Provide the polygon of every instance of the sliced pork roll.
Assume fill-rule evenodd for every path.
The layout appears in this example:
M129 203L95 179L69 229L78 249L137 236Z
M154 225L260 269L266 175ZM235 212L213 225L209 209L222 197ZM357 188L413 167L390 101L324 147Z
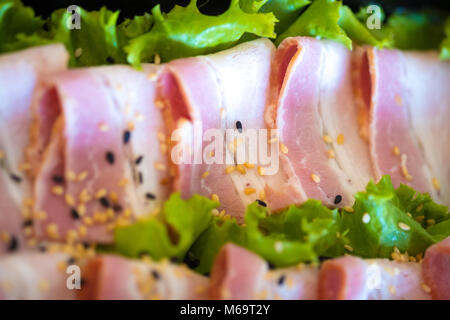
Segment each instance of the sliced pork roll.
M302 299L306 300L317 299L317 293L318 267L302 265L292 268L269 270L267 263L261 258L253 253L233 244L227 244L221 250L215 260L211 275L211 284L209 294L211 299L226 299L247 300L256 299L260 300L269 299Z
M273 174L278 171L269 172L271 167L270 160L264 163L259 156L259 145L255 151L255 144L249 144L248 136L261 132L253 129L265 129L263 115L265 106L268 101L271 63L275 48L269 40L263 39L238 45L231 49L210 55L178 60L169 63L159 79L159 103L165 107L165 119L170 132L174 131L172 150L172 157L176 177L173 189L180 191L185 198L197 193L209 197L216 194L227 213L241 220L246 207L251 202L264 197L264 174ZM269 134L257 141L268 148L266 155L271 155L271 148L267 146ZM276 155L273 160L279 161ZM184 150L184 156L179 154Z
M45 89L33 105L35 118L32 134L32 143L28 151L28 158L33 161L35 210L41 218L35 220L35 232L38 238L52 240L110 242L113 235L112 231L117 224L125 223L134 216L155 213L166 198L168 191L167 148L164 128L160 111L154 103L155 83L159 68L154 66L145 66L142 72L127 66L114 66L74 70L62 73L48 80Z
M365 260L354 257L349 256L326 261L323 265L320 272L319 293L321 299L358 300L392 300L403 299L408 300L421 299L431 299L429 289L423 281L421 274L421 264L412 262L399 262L382 259Z
M280 45L275 55L272 79L272 100L265 111L265 119L268 126L279 129L280 142L286 146L281 162L285 172L290 172L289 180L281 187L268 185L266 193L270 207L274 209L283 208L293 202L280 200L280 196L289 200L293 199L295 204L300 204L306 197L321 200L325 205L342 207L352 204L355 192L362 190L373 176L369 154L368 145L360 135L357 123L357 107L354 103L352 81L352 59L351 52L341 44L305 37L298 37L285 39ZM304 197L286 197L294 189L303 190Z
M0 300L8 299L11 300L66 300L75 299L79 286L82 281L81 275L76 269L71 269L73 263L68 255L61 253L22 252L3 256L0 260Z
M31 207L31 185L28 175L31 163L26 160L24 151L29 142L29 129L31 122L30 106L33 98L33 94L41 85L42 80L48 78L51 74L65 70L69 56L62 45L51 45L24 50L17 53L0 56L0 254L22 248L26 246L23 227L30 227L32 214Z
M374 299L378 300L403 299L407 300L420 299L450 299L450 237L427 249L422 263L412 262L404 262L390 261L386 259L372 259L366 260L349 256L326 261L321 268L319 278L319 295L321 299Z
M100 256L89 261L84 270L83 275L85 282L78 296L79 299L120 300L137 300L148 299L157 300L161 299L168 300L178 300L205 299L208 291L208 279L195 273L184 266L171 264L167 262L147 262L136 260L130 260L117 256L108 255L106 256Z
M449 85L450 81L450 64L439 59L438 52L408 52L397 50L381 50L374 48L365 48L358 51L355 55L358 68L356 82L357 95L363 117L363 130L370 140L370 152L375 176L378 180L383 174L390 174L395 187L401 183L409 185L420 192L427 192L439 203L450 205L450 133L449 129L450 111Z

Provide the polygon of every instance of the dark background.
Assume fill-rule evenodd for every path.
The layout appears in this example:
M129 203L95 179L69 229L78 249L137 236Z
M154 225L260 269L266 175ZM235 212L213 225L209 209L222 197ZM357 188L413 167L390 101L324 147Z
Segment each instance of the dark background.
M160 1L154 0L126 0L118 1L96 0L22 0L25 4L33 7L38 15L47 16L56 9L68 7L70 5L77 5L88 10L94 10L106 5L110 10L121 10L121 18L130 17L150 11L156 4L160 4L163 11L168 12L175 4L182 5L186 5L191 1L187 0L164 0ZM356 10L360 6L369 4L374 2L380 4L388 14L398 7L404 7L414 9L418 9L426 7L432 7L443 10L449 10L450 4L450 0L429 0L425 1L403 0L344 0L343 2ZM206 14L218 14L225 11L229 7L230 0L198 0L198 6L201 11Z

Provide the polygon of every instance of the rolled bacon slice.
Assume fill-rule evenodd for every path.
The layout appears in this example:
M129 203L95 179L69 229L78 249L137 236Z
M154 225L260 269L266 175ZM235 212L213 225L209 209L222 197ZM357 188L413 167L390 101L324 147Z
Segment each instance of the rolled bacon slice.
M166 134L159 109L154 105L155 82L159 71L158 67L149 65L141 72L126 66L118 66L91 68L68 71L47 80L46 86L34 105L34 118L31 146L28 150L28 158L33 162L35 210L42 218L35 221L35 234L40 239L97 242L106 243L112 241L112 231L117 223L125 223L134 216L150 214L158 210L168 193L168 176Z
M3 256L0 260L0 300L70 300L76 298L77 287L70 285L82 279L68 279L71 275L82 277L66 267L72 264L70 258L67 254L59 253L21 252Z
M320 272L319 289L319 295L321 299L334 300L396 300L400 299L411 300L418 300L431 299L421 275L421 264L413 262L399 262L382 259L365 260L354 257L348 256L327 261L323 265Z
M29 142L29 128L32 120L30 108L34 92L40 89L43 80L55 73L66 69L68 59L68 55L62 45L51 45L24 50L17 53L0 55L0 255L8 251L13 251L26 247L25 238L23 231L24 226L29 227L31 219L31 183L27 176L31 163L27 162L24 151Z
M416 299L450 299L450 237L428 248L422 263L390 261L386 259L372 259L366 260L349 256L326 261L321 268L319 276L319 298L324 299L374 299L378 300L397 299L411 300Z
M250 300L255 299L262 300L267 299L271 300L276 299L308 300L317 299L317 291L318 267L300 265L297 267L274 270L270 270L266 262L261 258L253 253L233 244L227 244L221 250L215 260L211 275L211 284L209 292L210 299L243 300Z
M161 299L170 300L180 300L205 299L208 291L208 279L195 273L184 266L176 265L165 262L145 262L137 260L130 260L117 256L107 255L96 257L88 262L84 270L85 283L82 288L78 296L79 299L116 300L137 300L148 299L157 300Z
M167 64L159 80L159 99L158 103L165 106L165 120L170 132L174 132L172 150L172 158L175 171L174 190L180 191L185 198L197 194L209 197L215 194L219 197L222 207L229 214L241 221L247 204L264 197L262 192L266 183L262 174L263 169L259 169L259 158L252 162L250 156L255 155L254 151L242 154L249 156L238 159L235 151L240 148L249 149L251 144L246 143L244 136L254 129L265 129L263 115L269 92L271 63L275 48L269 40L261 39L242 44L230 49L212 55L176 60ZM211 128L218 136L202 143L202 139ZM217 139L221 144L215 149L207 146ZM178 151L187 149L185 156L181 156ZM267 145L267 138L258 140ZM183 162L182 159L191 159Z
M422 276L429 289L431 290L431 295L433 299L450 300L450 236L444 240L434 245L427 249L422 265Z
M280 45L275 55L272 76L272 97L265 113L265 120L269 128L279 128L280 142L286 146L281 162L285 172L289 172L289 179L281 186L269 185L265 190L271 209L280 209L292 203L299 204L309 198L321 200L325 205L341 207L353 204L355 192L362 190L373 176L369 154L368 145L358 132L358 110L353 98L352 75L352 59L351 52L341 44L305 37L297 37L284 40ZM296 189L303 191L303 197L286 196Z
M360 112L363 116L363 130L367 135L370 142L370 152L376 180L388 173L396 187L401 183L409 185L420 192L427 192L439 203L450 205L450 165L448 160L450 156L450 130L448 124L450 120L450 100L448 86L450 79L450 66L447 62L440 60L437 52L411 52L396 50L382 50L374 48L364 48L355 53L356 67L356 89Z

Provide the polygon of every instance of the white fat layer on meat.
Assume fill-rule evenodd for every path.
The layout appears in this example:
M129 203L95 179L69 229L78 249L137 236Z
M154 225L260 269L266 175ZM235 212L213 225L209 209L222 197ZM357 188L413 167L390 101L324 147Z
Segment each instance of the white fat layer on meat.
M372 177L371 163L368 146L359 133L357 117L358 112L353 97L351 74L351 52L341 45L323 41L323 46L321 67L322 71L320 90L320 100L319 107L320 121L322 125L322 136L328 135L333 141L330 147L335 151L335 159L330 159L330 164L340 179L341 190L336 190L337 195L340 191L344 200L341 205L352 204L354 193L364 190L367 183ZM344 138L344 144L337 144L337 138L341 133Z
M237 120L241 122L244 134L246 129L265 129L263 113L268 98L271 61L274 54L274 45L265 38L240 45L239 50L227 51L204 57L209 66L214 70L223 101L225 125L227 129L236 129ZM260 191L264 190L266 183L264 176L259 175L257 171L258 161L253 168L245 167L246 173L242 174L235 170L230 175L237 193L245 206L259 198ZM227 165L243 165L244 161L237 162L236 156L229 150L228 145L231 141L226 136L226 151L229 159L234 159L233 163L227 163ZM236 68L226 68L231 62L240 70L246 69L245 74L239 73L240 77L236 77ZM246 188L256 189L254 193L248 194L244 193ZM256 79L262 79L261 83L249 86ZM248 144L244 143L240 147L246 148L246 154L248 157Z
M425 173L429 182L435 177L440 183L440 192L432 185L432 197L438 202L446 205L450 205L450 128L449 124L450 118L450 100L449 95L450 73L450 64L439 59L438 53L432 52L401 53L404 60L404 69L403 82L407 87L407 92L401 97L404 106L408 108L412 131L426 164Z
M136 274L136 268L141 276L129 277L127 284L128 292L130 295L130 299L140 299L145 298L150 299L179 300L186 300L204 298L206 297L208 282L208 278L197 274L185 267L168 263L154 263L132 262L130 265L130 271ZM143 294L139 288L143 279L149 287L144 297ZM156 272L159 276L158 280L152 277L152 272Z
M164 124L159 110L153 105L155 84L147 75L158 72L158 68L152 65L144 65L143 71L139 72L129 67L110 67L96 68L95 72L106 79L108 91L117 111L118 120L122 123L123 132L130 129L126 127L130 122L135 126L135 130L130 130L131 136L129 143L123 146L123 150L128 160L129 165L124 173L124 178L127 178L128 182L123 191L135 215L144 215L149 214L161 207L163 202L168 196L168 186L161 184L161 180L168 177L168 167L167 158L160 150L160 142L158 138L159 133L166 135ZM155 168L155 163L165 165L166 170L159 170ZM135 162L139 156L144 156L142 161L138 166ZM155 199L146 199L147 192L153 194ZM139 172L143 178L142 185L139 181ZM148 99L143 99L141 95L148 95ZM136 81L129 81L130 77Z
M5 257L0 260L0 292L4 295L6 299L19 300L60 299L73 299L76 291L67 289L66 284L67 275L64 270L59 270L57 266L58 262L65 262L69 257L65 254L52 254L30 253L26 253L16 254Z
M36 67L27 60L30 58L27 53L21 53L16 58L12 55L6 55L0 58L0 99L1 103L0 108L0 150L3 154L3 159L0 159L0 179L4 180L5 192L11 197L19 209L22 205L22 198L30 195L30 183L25 178L24 172L19 171L19 165L24 163L24 148L28 143L29 136L28 128L31 120L29 108L36 83ZM14 182L9 175L14 174L22 178L21 183ZM11 81L21 81L16 85L12 85Z
M38 84L38 76L46 77L53 72L65 68L69 56L62 45L50 45L24 50L18 53L7 54L0 56L0 151L2 155L0 162L0 177L3 181L2 192L7 201L0 203L0 212L3 216L0 220L5 219L20 223L23 200L31 196L31 184L25 171L19 169L25 162L25 149L29 142L29 129L31 121L30 106L33 98L33 94ZM11 180L11 173L22 179L20 183ZM15 211L11 206L12 201L15 205ZM11 222L6 224L12 227ZM20 225L14 229L20 229Z
M421 274L421 267L420 263L410 262L403 262L391 261L387 259L370 259L365 261L366 265L365 280L366 282L365 289L357 299L381 300L402 299L430 299L430 295L424 291L422 287L423 281Z
M264 277L264 285L262 289L268 294L264 299L298 300L300 296L302 300L312 300L317 299L318 285L318 276L319 270L317 267L309 266L303 266L301 267L295 267L284 269L278 269L273 271L269 271Z

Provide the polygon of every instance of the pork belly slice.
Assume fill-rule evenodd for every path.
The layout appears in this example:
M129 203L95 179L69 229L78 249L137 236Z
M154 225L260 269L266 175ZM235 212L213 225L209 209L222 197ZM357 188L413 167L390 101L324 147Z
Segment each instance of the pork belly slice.
M215 260L211 275L211 283L209 293L211 299L240 300L250 300L254 299L261 300L287 299L292 300L302 299L307 300L317 299L317 291L318 267L300 265L297 267L273 270L269 270L268 264L259 256L247 250L233 244L227 244L221 250Z
M0 55L0 238L0 255L8 251L13 251L26 247L26 240L23 231L23 226L29 226L31 215L31 183L27 176L31 163L27 162L24 151L29 142L29 129L31 122L30 106L33 98L33 93L41 87L42 81L54 73L66 69L68 55L62 45L50 45L24 50L16 53Z
M372 259L364 260L356 257L348 256L327 261L322 265L319 276L319 298L324 299L345 299L400 300L450 299L450 237L440 242L428 248L422 263L392 261L385 259Z
M181 191L184 197L199 194L207 197L217 195L225 212L241 221L246 207L249 203L264 197L265 179L262 173L269 164L261 163L258 156L254 162L250 158L251 152L243 153L248 156L238 160L235 152L239 147L249 150L250 146L244 136L252 129L265 129L263 115L265 106L268 101L271 63L275 48L269 40L262 39L241 44L231 49L210 55L177 60L168 63L159 79L159 102L165 106L165 119L170 132L175 132L179 138L172 145L172 150L185 145L192 155L190 163L172 163L175 171L174 190ZM204 134L210 129L217 129L220 134L218 138L224 143L217 150L207 148L208 144L216 140L205 141L201 144L195 143L194 132L197 124L201 124L200 133ZM200 159L194 163L194 155L200 150ZM228 155L228 161L214 162L215 155L224 161ZM267 138L257 141L267 144ZM226 132L225 129L232 129L234 133Z
M448 90L450 81L450 64L440 60L437 52L412 52L371 48L363 48L356 55L358 69L355 86L359 94L357 100L364 116L363 131L367 132L370 143L370 152L376 179L389 173L395 186L406 184L421 192L427 192L439 203L450 205L450 164L448 160L450 155L450 133L448 123L450 119L450 102Z
M73 270L66 268L74 263L72 263L69 255L61 253L20 252L4 256L0 258L0 300L70 300L75 299L77 290L75 286L71 285L75 283L75 278L73 280L68 278L74 274ZM68 281L70 286L67 285Z
M353 204L355 192L363 190L368 182L373 177L368 146L359 133L357 107L354 103L352 81L352 59L351 52L343 46L331 41L324 41L306 37L296 37L284 40L280 45L275 56L272 77L272 91L271 100L265 112L265 120L268 126L280 129L280 141L287 147L284 161L285 171L290 173L290 178L282 190L301 189L306 197L320 200L326 205L332 207L343 207ZM266 193L275 195L268 199L269 206L276 210L290 205L290 201L280 201L274 188L267 186ZM289 200L295 198L295 205L305 201L305 197L285 197Z
M137 71L127 66L108 66L73 70L51 77L34 105L34 119L31 144L27 155L33 164L35 211L42 213L42 218L35 220L35 234L40 239L71 241L80 241L107 243L111 241L116 224L125 223L134 217L153 213L158 210L168 195L169 178L167 160L166 134L160 111L154 103L155 84L159 67L145 66L143 71Z
M90 260L84 269L85 284L79 293L78 298L83 299L112 300L139 300L148 299L157 300L161 299L168 300L178 300L205 299L208 291L208 279L196 273L184 266L172 264L168 262L145 262L138 260L132 260L117 256L109 255L103 255Z

